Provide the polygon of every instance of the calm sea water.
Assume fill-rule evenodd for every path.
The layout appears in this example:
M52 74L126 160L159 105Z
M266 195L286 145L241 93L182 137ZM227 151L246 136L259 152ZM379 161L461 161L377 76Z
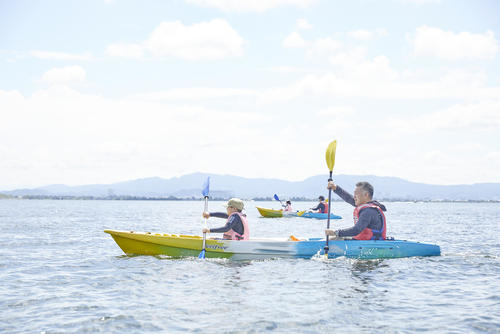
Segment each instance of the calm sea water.
M0 251L0 333L148 333L152 332L245 333L318 333L333 332L378 333L444 332L449 333L500 333L500 204L482 203L388 203L388 234L397 238L439 244L443 254L439 257L395 259L368 261L341 258L327 261L288 259L240 262L228 260L171 259L149 256L126 257L104 229L119 229L170 233L201 234L203 202L0 200ZM327 222L297 218L269 219L260 218L255 206L279 208L276 202L246 202L253 236L322 236ZM335 227L351 226L352 207L336 201L332 210L345 218L331 223ZM222 202L209 202L209 211L223 211ZM223 226L223 219L210 218L210 227ZM297 203L295 209L306 209L315 203Z

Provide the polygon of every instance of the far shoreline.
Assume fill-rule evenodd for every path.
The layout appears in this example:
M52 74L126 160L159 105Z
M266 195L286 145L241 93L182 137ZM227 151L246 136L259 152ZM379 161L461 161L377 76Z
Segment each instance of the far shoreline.
M33 195L15 196L0 194L0 200L83 200L90 201L94 200L99 201L200 201L204 199L201 197L193 197L179 198L174 196L162 197L134 196L68 196L46 195ZM462 200L438 199L414 199L392 198L381 198L376 200L383 202L419 203L500 203L500 200L470 200L466 199ZM272 197L256 197L243 200L247 201L258 202L275 201ZM317 198L292 198L288 199L293 202L316 202ZM211 201L226 201L230 198L210 198ZM340 199L332 199L332 202L344 202Z

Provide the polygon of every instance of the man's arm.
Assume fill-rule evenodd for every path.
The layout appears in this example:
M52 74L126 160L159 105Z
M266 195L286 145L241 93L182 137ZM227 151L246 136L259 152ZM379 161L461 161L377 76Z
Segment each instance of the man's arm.
M334 191L335 195L336 194L346 202L352 205L353 206L355 206L355 202L353 196L349 193L337 185L335 190Z
M376 222L379 218L379 214L377 209L373 208L366 208L361 210L358 221L353 227L345 229L341 229L337 231L339 237L348 237L355 236L362 232L365 228L369 227L371 222Z

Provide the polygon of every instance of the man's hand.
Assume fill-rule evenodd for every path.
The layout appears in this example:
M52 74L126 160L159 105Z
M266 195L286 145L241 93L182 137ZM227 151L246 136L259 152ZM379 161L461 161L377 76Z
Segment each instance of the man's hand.
M333 181L329 181L327 187L327 189L336 190L337 187Z
M203 217L208 219L210 216L211 215L207 212L203 212L202 217L203 215Z
M205 227L205 228L202 229L202 232L205 233L210 233L210 229Z
M325 231L325 235L329 236L331 240L332 239L341 239L338 235L338 229L337 231L329 229L326 229Z

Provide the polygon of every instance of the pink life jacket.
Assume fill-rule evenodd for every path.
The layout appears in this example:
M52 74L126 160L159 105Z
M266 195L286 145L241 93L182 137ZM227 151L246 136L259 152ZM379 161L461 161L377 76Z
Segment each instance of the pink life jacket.
M249 238L249 230L247 221L246 216L242 214L239 212L233 212L228 218L228 222L230 218L230 217L235 214L239 215L243 225L244 230L242 235L236 232L232 229L223 233L223 239L236 240L240 241L243 240L248 240Z
M386 218L381 208L373 203L365 203L355 208L353 214L354 221L355 225L359 219L360 210L370 207L378 209L380 213L383 220L383 225L382 230L373 230L367 227L357 235L352 238L359 240L386 240Z
M292 209L291 205L286 205L285 209L284 210L285 212L289 212L293 210Z

